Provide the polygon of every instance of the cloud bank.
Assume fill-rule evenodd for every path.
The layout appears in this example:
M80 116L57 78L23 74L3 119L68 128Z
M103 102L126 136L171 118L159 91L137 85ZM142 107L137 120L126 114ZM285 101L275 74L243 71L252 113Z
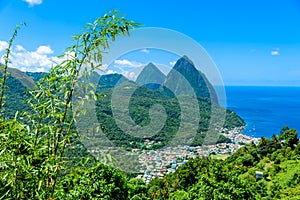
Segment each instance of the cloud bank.
M122 59L124 60L116 60L114 61L115 67L122 68L134 68L141 67L145 64L138 62L134 61L130 61L126 59Z
M28 3L29 6L32 7L36 5L38 5L42 4L42 0L22 0L27 3Z
M140 62L128 60L126 59L118 59L120 60L115 60L113 64L113 68L110 70L107 71L110 73L119 73L123 75L127 78L131 80L135 80L137 77L138 73L145 65L145 64Z
M30 51L26 50L23 46L19 45L16 45L12 50L10 55L10 59L11 63L10 63L9 67L16 68L22 71L39 72L47 72L53 66L54 66L62 61L62 59L55 56L51 56L54 52L51 48L50 46L46 46L42 45L38 47L35 51ZM0 53L1 55L8 46L7 42L3 41L0 41ZM2 64L4 61L2 56L1 61Z
M0 52L5 50L9 45L6 41L0 41Z

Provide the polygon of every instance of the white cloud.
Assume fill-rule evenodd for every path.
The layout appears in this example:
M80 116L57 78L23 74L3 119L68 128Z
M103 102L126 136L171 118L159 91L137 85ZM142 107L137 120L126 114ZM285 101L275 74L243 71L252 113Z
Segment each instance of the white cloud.
M16 46L15 50L18 51L26 51L26 50L23 46L19 45L16 45Z
M16 68L22 71L43 72L49 71L51 67L56 65L61 62L64 58L59 58L55 56L50 56L48 55L53 53L53 50L48 46L39 46L36 51L30 51L26 50L23 46L19 45L16 45L12 50L10 56L10 60L11 62L9 66L10 67ZM0 61L3 62L3 56Z
M106 74L117 74L118 72L110 69L106 72L104 73Z
M9 46L7 42L5 41L1 41L0 39L0 52L4 50Z
M136 61L132 61L125 59L121 60L115 60L114 62L113 69L116 71L121 71L119 72L127 78L131 80L135 80L137 77L137 71L141 70L144 65L145 67L145 64Z
M115 66L120 68L125 67L130 67L135 68L144 66L143 65L143 64L139 62L126 60L127 59L122 59L124 60L115 60L114 62Z
M145 48L140 51L143 53L150 53L150 50L149 50Z
M43 55L52 54L53 52L53 50L48 46L40 46L38 47L36 52L39 54Z
M135 72L131 71L132 72L124 71L122 74L127 78L131 80L135 80L137 78L137 74L136 76Z
M105 63L103 64L98 68L103 71L104 71L108 66L109 65Z
M29 4L30 7L31 5L31 7L35 5L39 5L42 4L42 0L22 0Z
M279 48L277 48L273 50L269 53L273 56L277 56L280 55Z
M172 61L168 63L171 64L169 65L173 67L176 63L176 61Z

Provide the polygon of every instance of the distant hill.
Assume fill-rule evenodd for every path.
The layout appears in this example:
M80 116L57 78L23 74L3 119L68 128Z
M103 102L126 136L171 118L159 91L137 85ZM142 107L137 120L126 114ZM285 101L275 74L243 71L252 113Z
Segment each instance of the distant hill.
M33 89L35 86L35 81L26 75L27 74L15 68L8 68L8 70L9 76L13 78L18 80L22 85L28 89ZM1 75L2 73L2 69L1 70ZM3 67L2 65L1 69L2 67Z
M136 80L136 83L147 88L156 90L159 89L159 88L165 80L166 77L154 64L150 63L147 65L146 65L140 73Z
M44 72L25 72L25 74L29 77L35 82L39 81L40 79L44 77L44 75L48 74Z
M16 110L17 111L27 111L29 110L29 106L26 102L28 95L26 91L26 90L30 90L34 88L35 86L35 82L23 72L17 69L13 68L8 68L8 76L6 82L7 87L5 91L5 110L6 117L10 118L10 119L14 118ZM0 65L0 76L2 79L3 75L3 65Z
M216 112L226 112L226 117L224 127L231 129L235 127L245 126L245 123L237 114L230 110L222 108L218 105L217 98L214 89L203 74L197 70L192 62L185 56L178 60L174 67L166 77L154 64L150 63L144 67L137 79L136 82L130 81L120 74L114 74L104 75L100 77L97 88L97 93L103 95L96 101L96 114L99 122L107 137L118 146L122 146L134 148L141 148L146 140L153 140L161 144L161 146L166 145L178 132L181 121L181 109L183 109L190 115L196 112L192 103L189 99L191 94L185 86L189 84L194 91L198 99L200 113L198 113L200 122L197 128L193 121L183 121L186 130L194 130L198 133L192 137L187 133L180 133L183 139L189 137L189 144L194 145L201 145L204 140L206 131L208 131L210 122L212 103L217 107ZM152 106L159 104L165 109L167 116L165 124L158 132L156 129L163 120L154 121L150 117L149 113ZM126 106L117 108L118 114L123 113L122 117L117 119L112 109L112 94L119 104ZM188 99L184 105L180 105L177 98L179 96ZM142 127L149 128L148 133L157 133L150 136L142 132ZM214 122L214 127L220 127L220 123L218 120ZM150 82L161 83L161 85L157 84L146 84ZM127 107L129 110L129 117L127 114ZM134 126L140 126L141 130ZM134 132L129 132L133 130L137 130ZM167 87L171 87L172 91ZM121 123L122 127L118 127Z
M205 134L209 127L212 103L217 106L217 112L222 112L225 110L218 105L213 88L204 75L196 69L192 62L186 56L177 61L174 67L166 77L156 66L150 63L142 70L136 82L129 80L121 74L109 74L100 76L97 72L89 77L93 82L98 81L96 87L96 93L102 95L97 95L96 107L95 107L97 119L106 135L115 145L133 148L138 148L143 147L143 143L148 139L153 140L163 145L167 145L169 141L173 139L179 128L181 120L181 109L185 109L189 115L196 112L189 100L184 105L180 105L177 97L180 96L188 99L190 94L185 88L180 86L185 84L183 78L191 85L197 95L200 113L198 113L200 122L198 126L191 121L185 121L184 124L187 130L192 129L197 131L197 136L189 138L190 145L198 145L202 144L205 137ZM9 69L10 74L7 83L9 90L7 90L6 107L9 119L13 117L16 111L29 111L29 106L25 102L29 95L24 91L27 89L33 89L36 81L40 80L46 73L30 72L24 73L16 69ZM236 127L245 125L245 123L235 112L226 109L226 118L224 126L230 129ZM111 101L112 95L115 90L121 91L114 94L119 104L127 106L117 111L122 114L127 114L127 107L130 116L116 119L113 113ZM166 119L160 119L159 116L153 121L150 115L150 108L154 105L161 105L166 112ZM126 133L127 128L129 131L133 126L130 121L141 127L149 127L148 133L144 135L133 135ZM94 122L86 118L84 124L89 127ZM151 85L143 84L151 82L161 83L161 85ZM215 121L214 127L220 126L219 121ZM166 86L171 86L175 94ZM159 123L164 123L166 124L159 128ZM187 133L181 132L182 138ZM119 126L119 123L123 125L122 130ZM178 74L182 76L176 79ZM83 83L86 80L82 79Z
M99 77L98 85L99 89L106 87L104 88L111 88L116 86L126 81L130 81L122 75L120 74L107 74L109 75L105 75L99 76Z
M194 93L197 97L202 98L208 98L217 104L218 100L215 91L213 87L202 72L198 71L193 63L187 56L184 56L177 61L172 69L167 76L163 84L166 87L171 89L177 95L175 96L182 95L191 95Z

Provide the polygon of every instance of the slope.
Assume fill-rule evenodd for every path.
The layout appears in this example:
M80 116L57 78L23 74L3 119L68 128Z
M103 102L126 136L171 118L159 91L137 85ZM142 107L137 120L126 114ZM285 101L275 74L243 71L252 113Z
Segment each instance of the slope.
M163 86L170 88L176 96L184 94L187 95L191 95L195 94L198 98L208 98L212 100L212 101L216 103L218 102L217 97L212 85L210 83L202 72L198 71L193 63L187 56L184 56L178 60L172 69L167 76Z
M140 73L136 80L136 83L147 88L157 90L164 81L166 77L153 63L148 63L150 64L146 65Z

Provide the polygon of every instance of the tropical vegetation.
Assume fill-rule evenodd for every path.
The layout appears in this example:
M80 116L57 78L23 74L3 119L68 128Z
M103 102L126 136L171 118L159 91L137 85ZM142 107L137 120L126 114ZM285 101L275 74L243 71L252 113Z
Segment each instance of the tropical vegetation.
M109 42L120 35L127 35L130 30L140 24L126 19L115 11L111 11L86 26L83 33L74 36L74 45L67 48L66 52L62 56L64 61L51 69L49 74L43 75L26 94L29 97L23 100L28 102L28 110L24 109L20 112L12 113L7 105L12 104L7 97L12 89L7 87L10 81L11 74L8 67L10 50L20 27L16 27L4 56L4 60L0 82L0 199L136 199L280 199L299 199L300 193L300 146L297 131L284 126L278 135L273 135L272 139L262 138L258 144L252 144L241 148L235 153L224 160L215 159L211 157L196 158L177 169L177 171L162 178L155 178L147 185L140 179L133 178L120 170L104 164L98 161L91 155L80 141L80 137L74 128L76 116L84 114L80 106L89 98L97 99L97 94L91 92L87 93L84 86L81 92L83 97L77 105L72 104L72 98L76 87L81 83L78 79L81 71L86 75L93 74L93 70L102 64L102 55L109 47ZM166 105L172 115L177 115L176 108L171 106L175 100L168 98L159 99L152 98L155 91L144 89L140 91L145 96ZM147 111L141 110L130 110L137 116L135 120L141 123L147 123L147 117L140 119ZM138 105L140 99L133 99ZM84 66L92 66L90 71ZM150 104L154 103L148 99Z

